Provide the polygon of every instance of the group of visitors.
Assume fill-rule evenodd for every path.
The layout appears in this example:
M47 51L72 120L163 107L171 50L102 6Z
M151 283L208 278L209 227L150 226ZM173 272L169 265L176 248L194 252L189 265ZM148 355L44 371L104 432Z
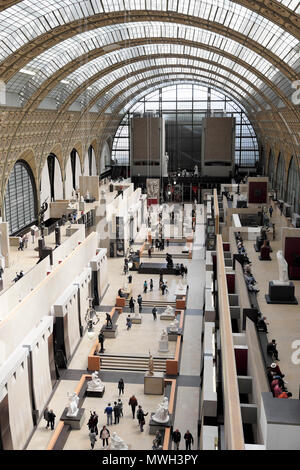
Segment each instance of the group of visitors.
M56 415L54 414L53 409L48 410L50 409L47 406L44 411L44 412L43 416L46 421L46 428L48 429L50 425L52 431L53 429L54 431L55 421Z
M179 430L177 428L172 434L172 440L174 444L174 450L179 450L179 447L181 439L181 434ZM188 429L184 435L184 438L185 442L186 450L191 450L191 446L194 442L193 436L192 435Z
M106 427L119 424L120 420L123 416L123 404L122 400L118 397L118 401L114 401L114 404L108 403L104 411L107 417L107 424L103 426L99 434L99 438L102 439L103 444L103 448L109 446L110 430ZM134 394L130 398L128 404L131 408L132 414L133 419L137 418L139 428L142 433L144 430L143 428L145 424L145 417L149 414L144 412L141 405L138 405L138 401ZM94 412L90 412L90 417L87 425L89 429L89 436L91 445L91 449L94 449L95 444L97 440L98 432L98 421L99 419L97 414L94 410ZM118 382L119 397L121 393L124 394L124 382L122 378ZM157 435L156 437L157 441L156 444L159 445L158 441L162 442Z
M260 291L255 286L257 283L251 271L251 264L250 259L249 259L245 248L243 244L243 239L239 231L236 236L237 246L239 254L240 255L242 256L242 261L241 261L237 258L241 263L243 267L243 271L244 277L248 291L257 293Z
M146 280L145 279L143 286L143 292L146 293L147 293L148 288L148 284ZM150 291L153 291L153 279L150 279L149 285Z
M277 398L287 399L291 397L292 397L292 393L287 390L286 386L287 382L282 379L286 376L281 372L280 368L276 363L272 363L267 369L267 374L270 386L271 389L274 397ZM276 344L275 340L272 340L272 343L275 342L275 347L276 349Z
M181 262L180 267L180 274L182 277L183 278L187 278L187 275L188 271L187 266L184 266Z

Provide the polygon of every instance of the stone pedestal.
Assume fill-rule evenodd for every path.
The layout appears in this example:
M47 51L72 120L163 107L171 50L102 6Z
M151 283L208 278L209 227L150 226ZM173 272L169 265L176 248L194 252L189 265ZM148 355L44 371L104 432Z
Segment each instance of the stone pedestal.
M86 396L89 397L98 397L102 398L104 394L105 390L105 388L104 386L102 390L86 390Z
M160 315L160 319L163 320L167 320L171 321L175 319L175 313L170 315L171 314L166 314L163 313Z
M101 330L104 335L105 338L115 338L117 336L118 332L118 327L119 326L115 325L111 328L107 328L105 327L102 329Z
M171 331L169 327L167 327L168 339L168 341L177 341L177 337L182 335L182 328L178 328L178 331L174 332L176 331Z
M141 314L137 314L139 315L136 315L132 317L131 318L133 324L141 324L142 322L142 318Z
M86 409L82 408L79 409L76 417L71 417L67 416L68 408L69 407L66 407L60 419L64 422L64 424L70 425L72 429L76 429L77 430L81 429L84 420L85 414L85 410Z
M144 379L144 394L159 395L163 395L164 391L164 374L161 372L156 372L152 375L149 375L145 374Z
M172 418L170 414L167 422L165 423L159 423L153 420L152 417L155 413L151 413L150 417L149 426L149 434L156 434L156 433L159 429L160 431L172 426Z
M169 351L168 346L168 341L159 341L159 351L162 352L167 352Z
M294 295L295 289L293 282L285 282L273 280L269 282L269 293L265 295L267 303L272 304L272 303L277 304L292 304L296 305L298 302Z

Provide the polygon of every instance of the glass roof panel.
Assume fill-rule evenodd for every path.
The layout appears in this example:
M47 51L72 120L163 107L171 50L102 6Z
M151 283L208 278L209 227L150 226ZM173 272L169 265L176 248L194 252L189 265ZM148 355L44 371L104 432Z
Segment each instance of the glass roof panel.
M8 56L30 40L44 33L59 25L65 25L73 21L86 18L90 15L118 11L124 11L124 22L128 17L127 11L136 10L153 10L166 11L166 1L154 0L42 0L25 0L0 12L0 61L4 60ZM272 22L266 19L259 14L229 0L214 0L213 5L210 0L168 0L167 11L192 15L216 22L231 28L260 43L264 47L275 52L283 60L298 43L296 38ZM298 3L293 0L280 0L284 5L294 9L299 9ZM272 42L275 37L277 42Z
M244 47L232 40L213 33L188 26L179 26L177 24L157 23L152 31L152 23L145 23L136 23L125 26L121 25L106 27L82 33L55 46L40 55L29 63L25 68L37 72L34 77L18 73L8 82L7 87L8 91L21 92L23 86L27 88L27 94L24 100L30 97L29 90L33 93L43 82L61 68L89 51L108 45L121 39L125 41L140 37L149 37L152 32L158 37L191 38L195 41L214 46L220 49L220 54L224 50L229 52L261 71L269 80L279 71L266 60L254 52ZM158 46L154 44L148 44L144 46L136 46L118 51L112 51L98 58L84 64L64 79L72 83L66 91L71 92L88 78L104 68L130 58L145 54L156 53L160 54L171 53L185 54L185 56L192 55L214 61L234 69L235 71L244 75L248 73L251 79L258 80L242 67L219 54L201 49L177 44Z
M126 101L127 97L131 95L135 90L139 90L141 87L140 83L136 84L138 80L142 80L142 84L146 83L150 85L156 82L160 82L165 79L170 79L175 78L183 80L187 80L192 79L202 81L200 80L205 80L205 82L212 84L216 82L226 89L233 89L234 84L229 84L220 77L216 78L210 74L205 72L197 74L187 74L187 72L175 74L167 70L164 76L161 75L154 77L157 72L153 71L141 74L137 77L132 77L115 86L99 100L97 102L97 106L100 112L111 101L110 107L113 111L117 109L124 100ZM239 96L238 100L241 101L241 97L245 96L248 101L252 101L250 97L244 92L240 88L236 87L234 92ZM257 109L257 105L253 102L252 106Z
M146 68L147 67L157 67L148 73L157 74L160 70L164 73L181 72L187 75L190 73L196 75L202 75L209 74L210 78L218 73L224 76L223 82L226 83L230 75L229 73L216 66L210 66L209 71L196 70L191 68L188 73L186 68L181 68L182 62L177 58L155 59L149 59L149 60L127 65L113 72L98 80L78 97L76 101L87 104L99 93L106 87L111 85L116 80L122 77L122 85L128 86L133 81L140 79L140 73L129 80L126 76L133 72L137 72ZM251 94L256 94L256 91L249 85L237 77L231 74L231 78L234 82L242 87ZM259 95L258 95L261 102L265 100ZM192 68L191 61L187 65ZM246 92L240 94L247 96ZM163 70L160 68L164 65L165 66ZM186 58L182 60L186 63ZM195 65L199 67L199 63ZM170 67L166 67L167 64Z

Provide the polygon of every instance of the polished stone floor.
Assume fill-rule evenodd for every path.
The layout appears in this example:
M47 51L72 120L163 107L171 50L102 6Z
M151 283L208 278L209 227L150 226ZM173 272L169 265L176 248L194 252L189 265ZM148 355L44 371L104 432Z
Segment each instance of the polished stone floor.
M184 333L178 381L174 421L174 427L178 427L183 435L188 428L195 440L194 449L198 448L197 437L197 425L199 413L201 337L203 297L205 279L204 264L204 218L200 211L195 236L193 259L178 259L188 267L187 285L189 285L188 302L188 309L185 316ZM113 401L118 398L117 387L118 379L122 376L125 382L124 415L119 424L110 427L110 433L116 431L126 442L132 450L151 449L153 438L149 433L149 422L147 417L144 433L140 433L136 420L132 419L127 401L133 392L145 411L154 412L163 396L143 395L143 373L120 371L101 371L100 376L106 387L104 398L98 399L86 398L83 405L86 410L85 420L81 429L70 433L63 449L90 449L90 444L86 425L90 411L96 411L99 416L99 427L106 423L104 408L108 401ZM149 349L155 356L174 357L175 343L169 341L169 353L160 353L157 348L161 330L170 322L158 319L154 321L152 315L147 309L142 315L142 324L133 324L130 332L126 330L125 324L127 313L123 313L118 320L118 336L114 339L106 339L105 343L106 353L125 355L148 355ZM93 343L85 333L65 373L59 383L48 405L53 408L58 420L67 403L67 392L75 390L79 379L86 371L88 353ZM144 300L157 300L174 301L179 278L173 274L164 276L168 283L169 293L163 297L158 287L158 279L154 279L154 289L146 294L142 293L144 280L149 281L152 275L133 273L133 298L141 293ZM109 286L100 304L111 308L115 303L118 287L123 286L126 279L123 273L123 258L108 258ZM51 437L51 431L45 429L45 423L42 418L28 445L28 449L45 449ZM106 316L100 313L99 330ZM97 441L95 449L102 449L102 442ZM177 252L181 253L182 246L177 246ZM172 250L175 263L176 250ZM180 448L185 448L182 441Z

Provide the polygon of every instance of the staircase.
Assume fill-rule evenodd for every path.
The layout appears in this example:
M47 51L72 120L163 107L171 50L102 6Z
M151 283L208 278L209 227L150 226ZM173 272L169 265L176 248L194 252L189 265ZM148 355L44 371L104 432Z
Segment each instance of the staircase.
M147 371L149 367L149 356L124 356L100 354L100 365L101 370L113 370L136 371ZM154 371L159 372L166 372L166 358L157 358L153 358L154 367Z
M159 307L163 308L166 308L168 305L172 307L176 308L176 301L160 300L143 300L142 305L142 309L145 307L153 308L155 305L158 309ZM129 299L128 300L127 298L125 307L129 307ZM136 301L135 305L135 309L136 311L139 307L139 306Z
M172 254L172 257L175 259L188 259L189 252L185 253L180 253ZM165 253L161 253L157 252L159 253L152 253L151 258L157 258L161 259L161 258L165 259L166 255ZM150 259L147 252L143 252L141 258L146 258Z

